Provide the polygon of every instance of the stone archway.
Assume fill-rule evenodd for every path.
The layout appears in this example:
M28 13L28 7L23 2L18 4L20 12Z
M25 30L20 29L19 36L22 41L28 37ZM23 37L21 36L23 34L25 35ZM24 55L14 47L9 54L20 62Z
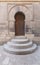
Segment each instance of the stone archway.
M25 17L24 13L19 11L19 12L16 13L14 17L15 19L15 35L18 36L25 35L25 29L24 31L25 25L25 20L24 22L25 18Z
M21 4L19 4L18 5L16 4L14 5L13 4L12 5L10 4L10 7L8 8L8 23L9 25L8 25L9 32L11 28L12 29L15 37L15 18L14 17L17 12L20 11L20 12L23 12L25 14L25 35L27 31L26 31L26 25L30 28L30 22L29 21L32 20L32 12L29 6L26 5L21 5ZM14 23L11 25L11 22ZM27 28L27 29L29 29ZM28 31L29 31L29 30Z

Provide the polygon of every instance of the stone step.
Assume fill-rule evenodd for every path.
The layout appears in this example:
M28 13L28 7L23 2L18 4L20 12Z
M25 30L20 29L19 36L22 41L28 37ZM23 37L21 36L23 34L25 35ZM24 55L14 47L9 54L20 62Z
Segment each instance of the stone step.
M26 54L31 53L36 50L37 47L36 44L33 44L32 47L25 49L16 49L8 47L9 46L4 46L4 50L10 53L15 54L23 55Z
M13 39L10 41L16 44L17 42L19 44L26 43L30 40L26 39Z
M24 49L29 48L33 45L31 40L30 42L25 44L26 43L22 44L17 44L10 42L7 43L7 45L5 44L4 46L9 46L10 48L19 49Z
M18 39L27 39L27 37L25 36L16 36L13 38Z
M36 47L37 47L35 43L34 45L31 40L30 42L29 38L28 40L27 37L23 36L16 36L15 38L14 36L14 40L13 38L10 42L6 42L8 43L3 46L5 51L15 54L25 54L30 53L34 51L35 51Z

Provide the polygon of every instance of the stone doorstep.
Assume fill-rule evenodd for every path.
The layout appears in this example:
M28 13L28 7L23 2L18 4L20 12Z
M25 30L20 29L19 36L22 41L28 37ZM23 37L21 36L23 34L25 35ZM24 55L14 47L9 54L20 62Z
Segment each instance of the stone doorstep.
M2 42L6 42L14 37L14 33L10 33L8 36L8 34L6 35L0 36L0 45L1 43ZM27 38L34 41L35 42L36 42L40 43L40 37L35 37L34 34L26 34L24 35L28 37Z
M15 36L17 37L13 39L13 42L12 40L8 42L6 43L8 44L4 44L4 47L5 51L9 52L13 54L16 54L21 55L19 54L23 55L22 54L24 55L25 52L25 54L29 53L33 53L31 52L35 51L36 47L37 48L36 44L33 44L32 41L28 41L26 37L24 36Z

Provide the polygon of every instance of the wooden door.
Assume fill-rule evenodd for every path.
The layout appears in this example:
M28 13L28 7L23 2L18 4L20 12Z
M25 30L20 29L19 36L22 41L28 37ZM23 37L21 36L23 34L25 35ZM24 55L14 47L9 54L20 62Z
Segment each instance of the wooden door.
M23 13L22 12L18 12L17 14L16 12L15 19L15 35L18 36L25 35L24 26L25 28L25 20L24 22L25 17Z

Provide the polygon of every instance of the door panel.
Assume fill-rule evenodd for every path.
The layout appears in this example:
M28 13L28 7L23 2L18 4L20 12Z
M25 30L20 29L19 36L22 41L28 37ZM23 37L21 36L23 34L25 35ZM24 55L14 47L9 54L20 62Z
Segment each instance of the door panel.
M16 17L15 26L15 35L18 36L25 35L24 31L25 32L24 30L25 24L23 15L18 14Z

